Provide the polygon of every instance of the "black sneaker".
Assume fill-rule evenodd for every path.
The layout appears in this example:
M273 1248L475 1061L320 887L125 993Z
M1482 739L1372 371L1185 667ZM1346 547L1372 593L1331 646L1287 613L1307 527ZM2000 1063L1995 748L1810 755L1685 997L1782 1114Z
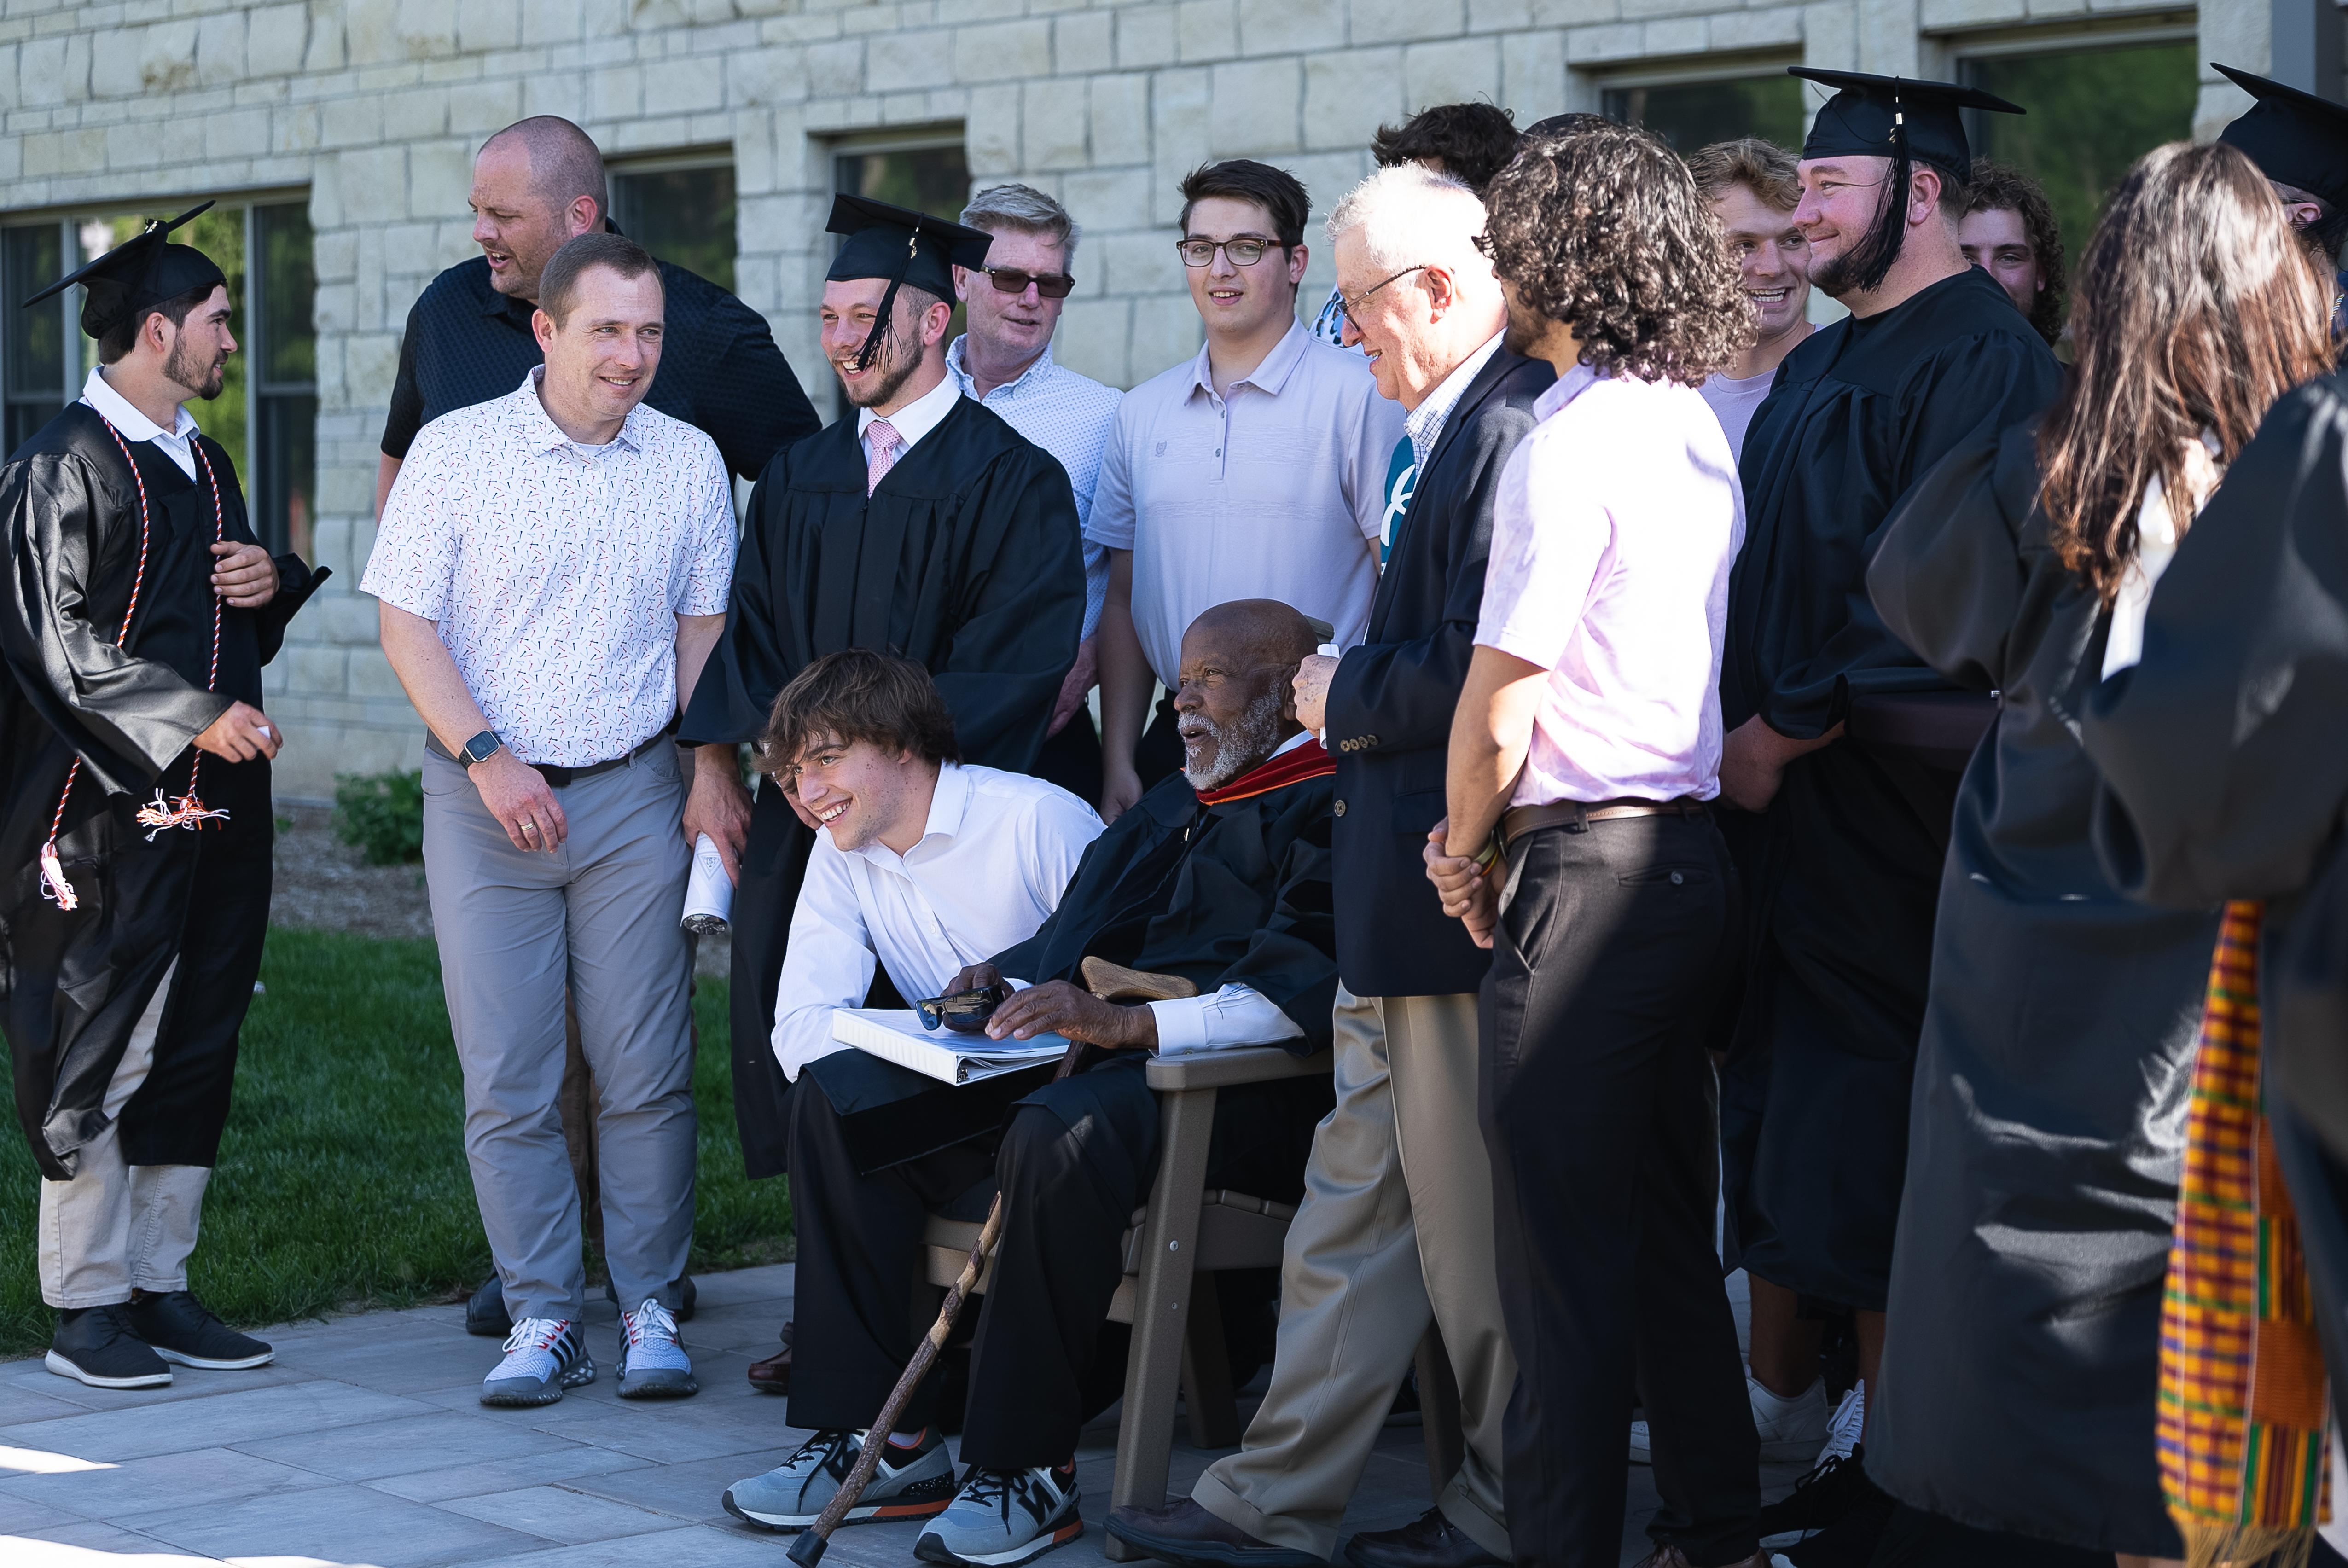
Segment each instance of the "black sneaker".
M49 1371L95 1387L124 1389L168 1386L173 1381L169 1365L131 1329L124 1305L112 1305L62 1311L45 1364Z
M1788 1547L1831 1525L1859 1507L1886 1497L1865 1475L1859 1449L1847 1455L1830 1454L1800 1478L1788 1496L1761 1509L1756 1525L1763 1548Z
M274 1358L271 1345L229 1328L187 1290L167 1293L138 1293L124 1310L130 1329L169 1362L201 1369L248 1369L266 1365Z
M1894 1499L1867 1482L1867 1492L1830 1523L1796 1542L1769 1553L1774 1563L1797 1568L1869 1568L1897 1508Z

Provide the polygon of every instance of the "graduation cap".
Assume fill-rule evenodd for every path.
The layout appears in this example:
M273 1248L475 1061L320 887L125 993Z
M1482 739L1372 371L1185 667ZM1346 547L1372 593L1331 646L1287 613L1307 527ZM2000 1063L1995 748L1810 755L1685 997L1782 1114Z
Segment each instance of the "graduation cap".
M2212 62L2213 67L2257 99L2250 109L2226 126L2218 139L2244 151L2268 179L2311 192L2333 206L2348 205L2348 108L2272 79Z
M200 289L226 284L221 269L199 249L168 242L168 235L215 205L208 200L169 222L151 221L138 235L89 262L23 303L25 308L42 303L78 283L87 290L80 315L82 330L95 339L136 314Z
M1816 116L1802 150L1803 160L1853 156L1884 157L1892 160L1890 196L1867 242L1865 263L1855 282L1861 291L1878 287L1900 252L1913 161L1920 159L1960 177L1971 168L1972 153L1960 112L1967 108L2020 115L2027 111L1989 92L1958 84L1792 66L1787 74L1838 89Z
M898 288L906 283L951 302L954 295L952 267L982 268L993 237L986 232L892 204L854 195L838 194L825 232L848 237L826 275L832 282L881 277L890 284L880 303L873 329L860 351L856 368L864 369L875 355L891 317Z

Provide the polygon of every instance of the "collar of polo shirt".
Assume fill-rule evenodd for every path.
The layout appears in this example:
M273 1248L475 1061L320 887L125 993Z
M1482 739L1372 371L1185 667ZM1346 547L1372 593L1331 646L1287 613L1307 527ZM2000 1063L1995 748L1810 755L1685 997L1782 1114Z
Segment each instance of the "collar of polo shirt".
M1312 337L1302 324L1292 320L1290 328L1252 371L1231 383L1234 389L1243 385L1277 397L1303 357ZM1202 391L1213 397L1212 376L1208 346L1202 345L1192 364L1192 394Z
M521 387L530 393L526 419L530 424L530 443L532 451L545 451L561 448L579 451L582 456L609 449L611 446L624 445L630 451L641 451L644 446L640 417L644 406L641 401L630 410L613 442L601 447L576 442L557 426L544 408L540 390L544 372L543 364L530 367Z

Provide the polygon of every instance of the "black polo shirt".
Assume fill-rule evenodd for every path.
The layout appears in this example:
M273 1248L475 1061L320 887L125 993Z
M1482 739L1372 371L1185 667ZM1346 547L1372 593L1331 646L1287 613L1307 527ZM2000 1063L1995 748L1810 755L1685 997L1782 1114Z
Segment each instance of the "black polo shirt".
M664 261L658 264L666 294L662 358L645 404L700 428L713 438L731 472L754 480L779 449L818 430L822 425L762 317L723 287ZM418 429L442 414L512 393L543 356L530 326L534 305L496 292L486 259L478 256L444 271L427 286L409 314L381 450L403 460Z

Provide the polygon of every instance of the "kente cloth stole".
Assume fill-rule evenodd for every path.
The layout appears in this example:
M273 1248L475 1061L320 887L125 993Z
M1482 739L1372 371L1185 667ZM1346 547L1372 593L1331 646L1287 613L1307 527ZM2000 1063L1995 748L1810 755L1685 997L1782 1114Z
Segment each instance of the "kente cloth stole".
M2240 900L2226 906L2212 965L2191 1085L2187 1144L2162 1309L2157 1403L2157 1446L2164 1494L2185 1543L2188 1568L2248 1567L2270 1563L2290 1568L2307 1563L2318 1523L2328 1517L2327 1385L2299 1228L2274 1151L2261 1084L2258 952L2262 904Z
M1213 806L1251 798L1297 783L1334 775L1335 763L1317 738L1307 738L1303 743L1213 789L1196 791L1201 805Z

